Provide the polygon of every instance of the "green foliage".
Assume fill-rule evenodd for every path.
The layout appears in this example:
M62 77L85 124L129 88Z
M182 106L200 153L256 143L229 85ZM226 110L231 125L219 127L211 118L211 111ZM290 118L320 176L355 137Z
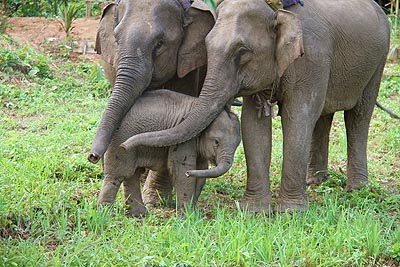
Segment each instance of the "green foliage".
M28 17L32 16L55 17L59 16L61 10L63 6L72 4L76 4L80 5L84 4L84 1L78 0L28 0L30 1L22 0L4 0L5 8L7 15L12 16L24 16ZM101 6L97 4L93 6L93 13L100 14L101 10ZM86 14L81 8L77 13L77 17L82 17Z
M111 90L111 86L109 82L106 78L104 74L104 72L101 66L97 63L90 65L89 74L90 74L89 79L89 80L93 88L97 93L99 95L103 96L107 96Z
M6 30L6 29L10 27L10 24L8 24L8 18L9 20L8 16L3 13L4 12L0 10L0 34L4 34Z
M397 240L397 242L390 246L387 251L388 256L392 258L398 263L400 263L400 240ZM397 231L397 235L400 236L400 231Z
M61 0L30 0L26 1L18 0L4 0L5 5L7 13L11 16L26 16L30 17L37 16L53 17L58 15L58 6L62 3L67 1Z
M30 46L26 45L20 47L15 50L13 50L8 47L0 47L0 75L4 80L9 80L10 75L21 74L28 78L38 77L43 78L51 78L49 62L46 56L33 50ZM3 34L0 38L4 39Z
M59 6L63 7L67 6L69 1L67 0L47 0L47 2L52 9L54 17L55 15L56 17L59 13ZM63 12L64 11L61 11L61 16Z
M381 86L382 90L380 92L380 96L387 98L389 98L392 96L396 96L400 95L400 86L399 88L400 80L400 65L396 64L392 66L391 65L390 73L389 71L386 75L386 79L382 80Z

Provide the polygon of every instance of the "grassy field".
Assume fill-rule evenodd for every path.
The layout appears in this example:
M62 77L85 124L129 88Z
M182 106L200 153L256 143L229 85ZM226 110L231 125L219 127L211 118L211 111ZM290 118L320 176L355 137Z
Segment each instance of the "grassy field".
M118 195L113 216L110 211L97 209L96 201L103 177L100 165L89 164L86 157L99 120L108 98L110 89L98 66L84 59L72 63L67 57L48 57L25 46L21 46L1 34L0 44L0 266L400 266L400 123L378 109L374 112L368 148L369 166L371 183L366 189L351 193L344 193L346 160L346 142L342 112L336 115L331 135L330 166L331 179L320 186L309 190L311 203L308 212L290 215L249 216L239 210L237 203L244 191L246 174L243 150L241 145L236 154L234 166L226 176L207 182L197 211L187 211L185 220L172 209L164 207L150 211L149 217L139 220L123 216L122 194ZM400 114L400 66L391 64L387 69L379 97L380 103ZM278 189L282 155L280 119L275 118L273 160L271 171L273 192Z

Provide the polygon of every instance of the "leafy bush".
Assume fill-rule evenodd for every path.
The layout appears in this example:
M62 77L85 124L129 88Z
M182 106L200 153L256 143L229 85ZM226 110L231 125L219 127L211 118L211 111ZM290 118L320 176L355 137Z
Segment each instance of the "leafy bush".
M6 78L10 75L18 74L22 74L28 78L31 78L36 76L42 78L51 78L50 68L48 60L46 56L33 50L30 46L26 45L20 47L15 50L13 50L9 47L0 48L0 76Z

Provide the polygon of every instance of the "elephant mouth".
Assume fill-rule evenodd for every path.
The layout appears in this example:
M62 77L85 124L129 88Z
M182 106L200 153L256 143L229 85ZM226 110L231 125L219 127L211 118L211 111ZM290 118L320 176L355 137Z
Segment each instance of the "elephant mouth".
M213 166L217 166L217 161L215 157L211 158L209 161Z

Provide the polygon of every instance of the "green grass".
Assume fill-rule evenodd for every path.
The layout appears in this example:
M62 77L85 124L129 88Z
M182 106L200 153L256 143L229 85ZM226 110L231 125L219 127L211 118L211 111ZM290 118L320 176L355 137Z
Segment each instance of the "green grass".
M249 216L239 210L237 204L244 191L246 180L245 162L242 145L237 150L234 167L224 177L208 181L200 200L198 211L187 211L184 219L172 209L162 208L151 211L148 217L140 220L124 217L123 212L122 195L119 194L113 211L97 209L96 200L103 178L100 165L90 164L85 158L109 95L109 89L97 65L83 59L74 63L67 59L36 54L30 47L18 47L2 35L0 45L0 53L10 59L1 61L0 77L0 266L398 266L400 262L400 134L399 121L394 120L380 110L375 110L371 126L368 155L371 184L366 189L352 193L344 192L346 160L346 145L343 114L337 113L332 129L330 152L330 173L332 178L322 185L309 191L311 202L308 212L290 215ZM387 71L379 97L380 102L400 114L400 68L393 64ZM273 162L271 168L272 189L275 193L279 185L282 149L279 117L274 122Z

